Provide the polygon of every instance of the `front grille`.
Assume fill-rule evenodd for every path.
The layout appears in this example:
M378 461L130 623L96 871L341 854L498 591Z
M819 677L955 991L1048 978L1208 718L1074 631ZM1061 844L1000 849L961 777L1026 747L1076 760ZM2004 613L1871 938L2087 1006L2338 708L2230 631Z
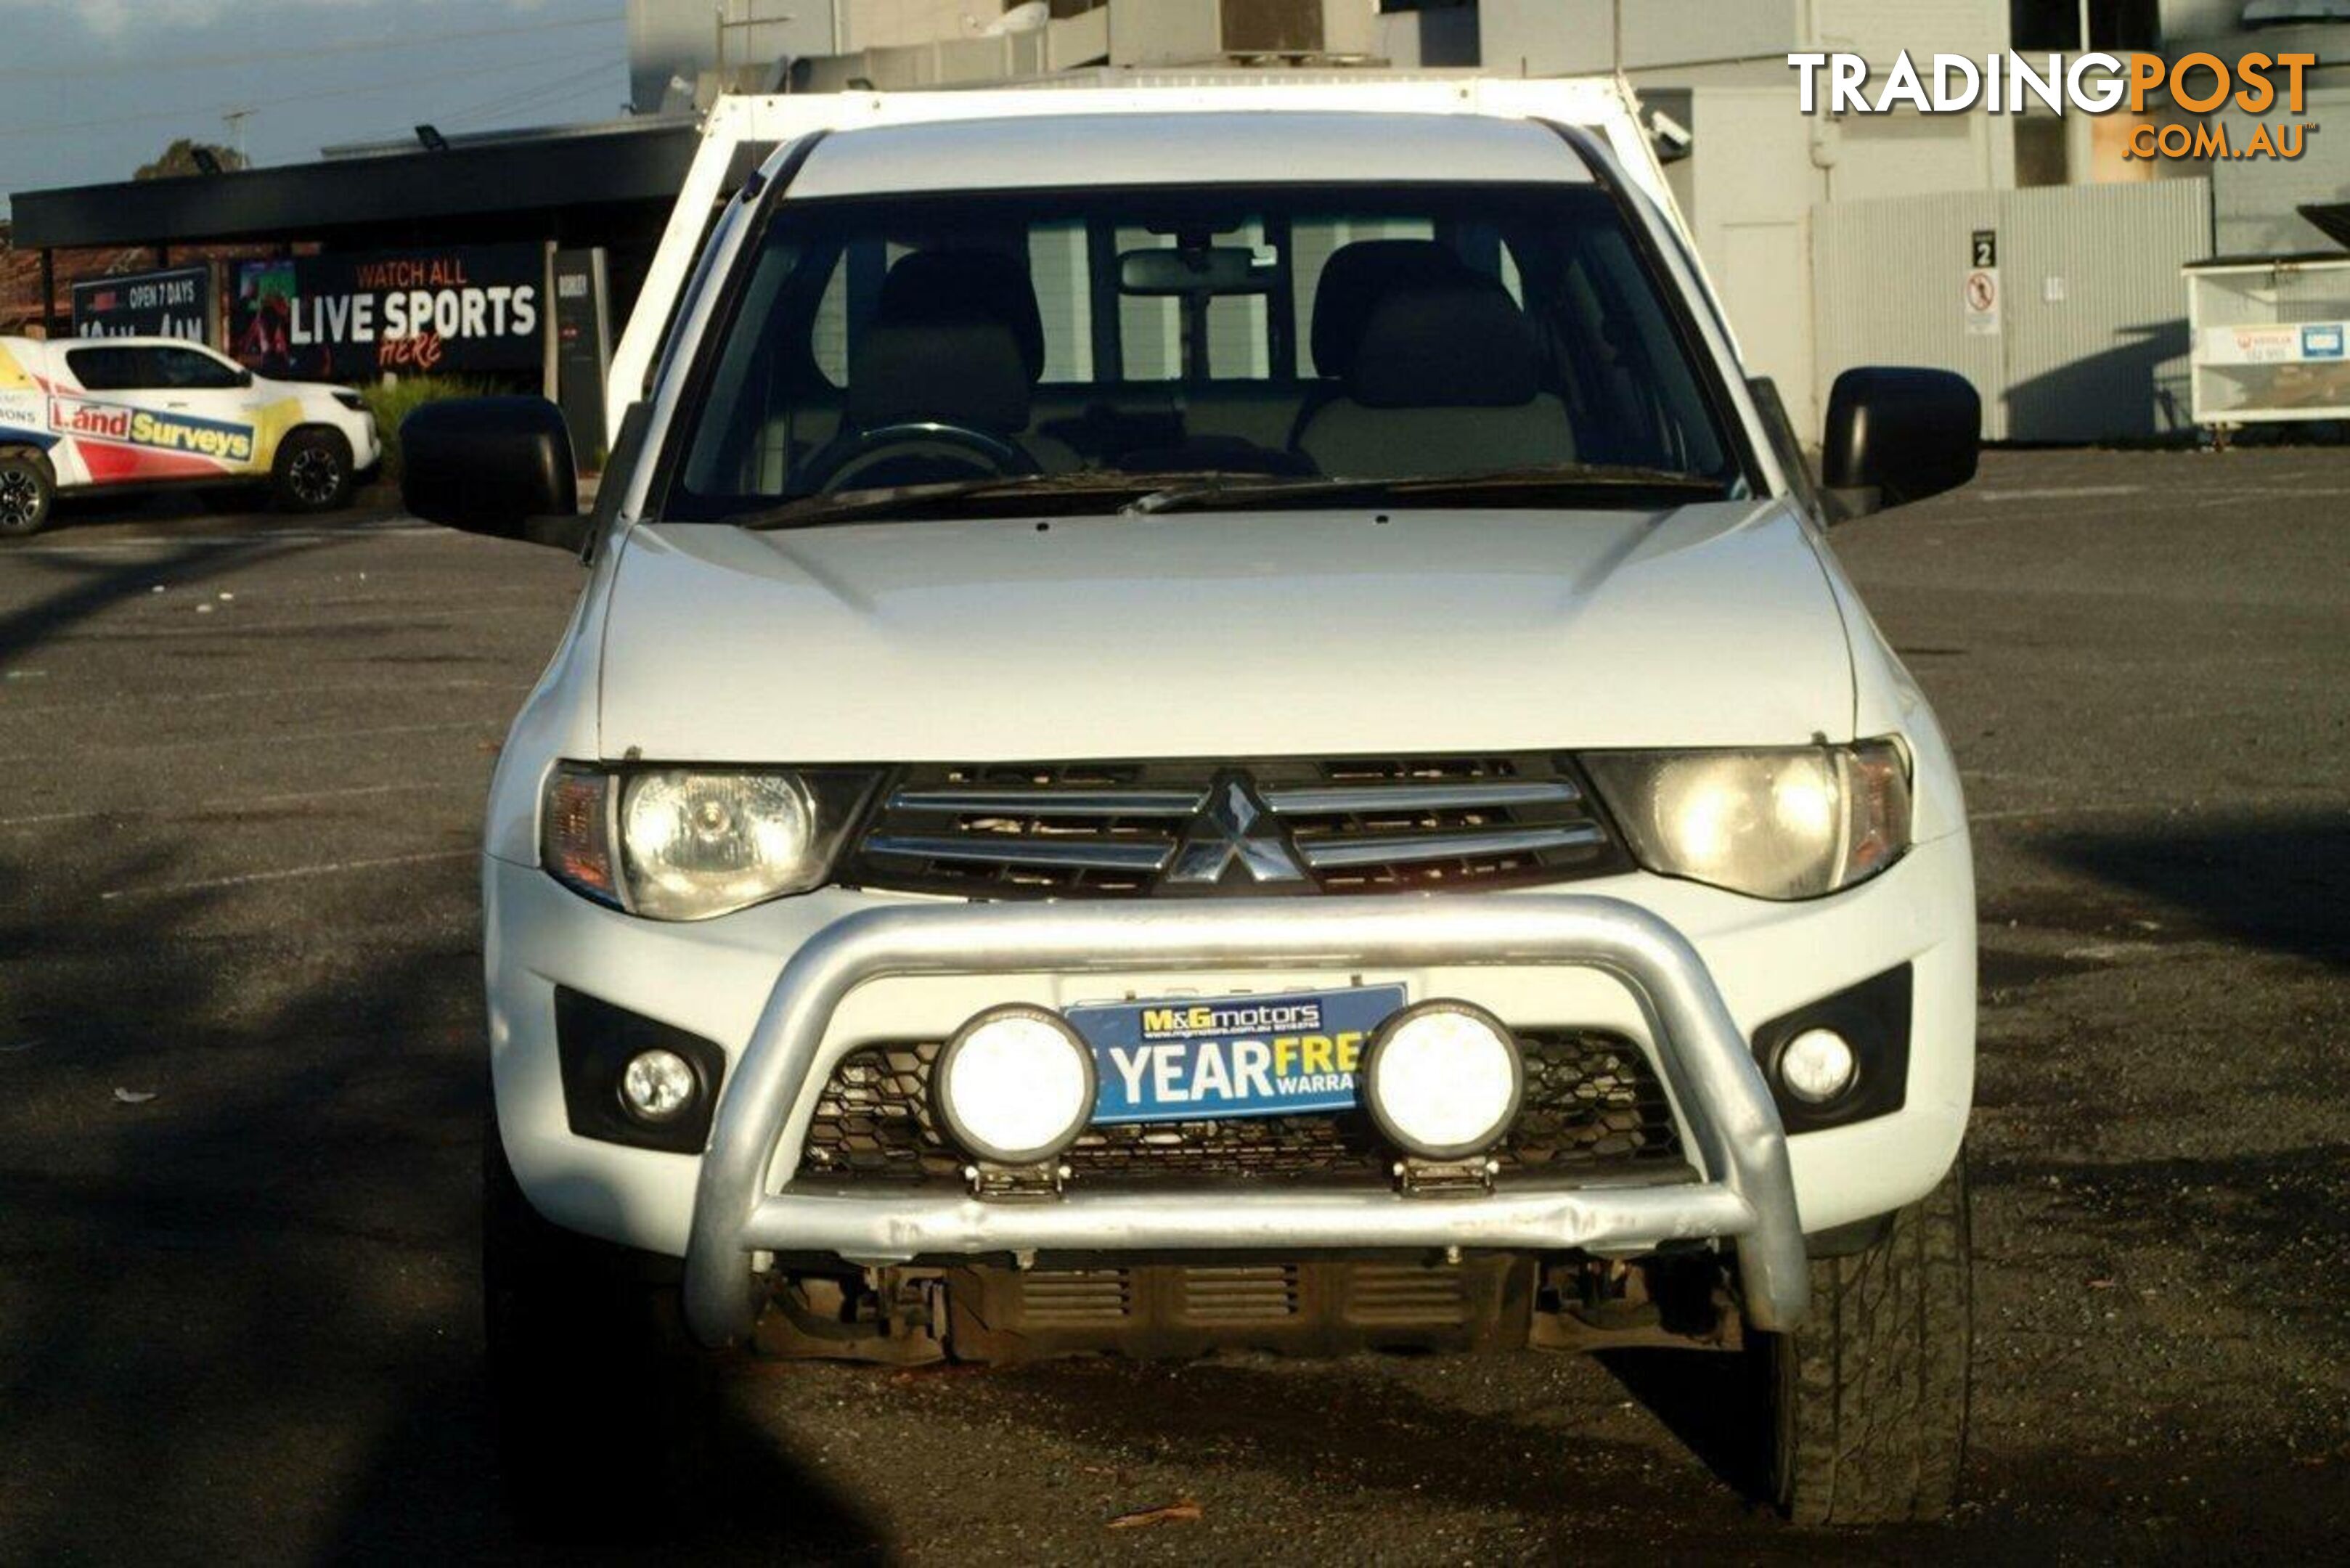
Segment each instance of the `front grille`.
M1681 1147L1666 1096L1638 1046L1620 1036L1580 1029L1515 1030L1527 1072L1519 1119L1495 1154L1505 1173L1564 1173L1607 1165L1679 1163ZM1065 1158L1074 1184L1161 1179L1380 1179L1391 1159L1365 1113L1356 1112L1089 1127ZM967 1161L949 1142L933 1112L930 1085L938 1042L868 1046L840 1061L818 1102L798 1171L802 1179L952 1182Z
M904 769L891 781L840 875L851 886L994 898L1460 890L1563 880L1628 870L1629 861L1592 805L1586 784L1568 759L1548 754L1284 760L930 765Z

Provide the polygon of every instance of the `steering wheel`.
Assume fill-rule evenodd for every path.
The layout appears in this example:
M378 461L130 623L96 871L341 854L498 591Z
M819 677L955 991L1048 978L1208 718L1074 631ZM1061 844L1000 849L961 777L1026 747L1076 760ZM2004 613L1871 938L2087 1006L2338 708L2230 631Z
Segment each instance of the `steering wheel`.
M815 459L806 484L809 490L829 494L847 490L1033 474L1041 471L1034 457L1012 441L969 427L942 421L904 421L864 431L833 443L831 450ZM882 478L874 472L894 462L916 472Z

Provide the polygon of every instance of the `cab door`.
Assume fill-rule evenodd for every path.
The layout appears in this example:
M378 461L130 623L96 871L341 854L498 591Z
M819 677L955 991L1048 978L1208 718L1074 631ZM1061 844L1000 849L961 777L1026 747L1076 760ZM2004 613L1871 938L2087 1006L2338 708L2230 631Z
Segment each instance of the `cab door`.
M135 417L144 386L154 375L147 348L135 343L81 343L51 351L50 427L59 440L50 455L61 485L127 483L148 477L140 451L133 440Z
M194 347L154 346L147 351L152 356L153 405L159 413L192 426L192 433L182 439L230 471L259 471L263 456L252 372L229 361Z

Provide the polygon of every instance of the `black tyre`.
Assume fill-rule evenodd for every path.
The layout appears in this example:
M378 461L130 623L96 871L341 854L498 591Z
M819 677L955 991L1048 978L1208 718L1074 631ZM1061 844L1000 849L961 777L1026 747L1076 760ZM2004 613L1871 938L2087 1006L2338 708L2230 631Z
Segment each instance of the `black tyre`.
M307 514L338 510L348 505L353 487L353 456L348 443L338 431L307 427L290 432L280 444L273 468L272 489L278 506L285 511Z
M1946 1515L1955 1500L1968 1427L1971 1331L1967 1191L1962 1154L1940 1184L1921 1201L1899 1212L1884 1239L1857 1255L1812 1262L1812 1317L1793 1335L1752 1334L1750 1342L1762 1385L1775 1501L1797 1523L1847 1525L1929 1521Z
M627 1533L634 1518L651 1530L677 1516L660 1505L689 1508L706 1475L717 1397L718 1361L690 1340L683 1328L672 1264L561 1230L539 1216L521 1191L503 1149L493 1113L484 1129L484 1292L491 1407L502 1480L513 1508L536 1528L554 1535L603 1538Z
M40 532L48 522L55 498L54 478L46 460L33 452L13 452L0 454L0 537L25 537Z

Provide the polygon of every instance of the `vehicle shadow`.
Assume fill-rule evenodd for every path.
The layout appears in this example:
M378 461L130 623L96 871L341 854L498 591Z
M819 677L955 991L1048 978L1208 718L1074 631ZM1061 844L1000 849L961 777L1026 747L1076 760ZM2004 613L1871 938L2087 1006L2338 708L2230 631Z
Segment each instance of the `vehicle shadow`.
M1658 1418L1729 1490L1758 1508L1771 1505L1770 1451L1759 1419L1763 1395L1755 1359L1744 1354L1641 1348L1600 1353L1596 1358L1635 1400Z
M2303 811L2178 816L2117 830L2052 831L2026 840L2028 847L2045 858L2168 906L2212 935L2339 967L2350 967L2350 900L2342 891L2350 882L2350 812L2314 808Z
M322 967L314 981L283 990L286 945L244 933L218 891L99 902L92 888L172 887L185 875L174 857L150 848L57 881L12 855L0 859L0 1044L6 1045L0 1162L0 1400L16 1475L0 1485L0 1538L21 1562L122 1561L147 1554L169 1520L172 1556L361 1559L678 1552L768 1560L870 1553L874 1529L738 1416L720 1431L713 1500L687 1531L624 1498L583 1498L577 1525L540 1536L504 1510L486 1418L476 1254L483 1075L477 955L465 921L421 920L431 939ZM471 904L471 867L461 862L421 868L390 895L423 909Z
M983 1375L1002 1386L989 1406L1020 1412L1023 1419L1113 1468L1167 1463L1194 1454L1214 1454L1214 1473L1281 1481L1315 1499L1317 1509L1347 1509L1350 1497L1386 1498L1409 1492L1416 1503L1479 1517L1503 1516L1548 1540L1534 1554L1588 1544L1594 1518L1638 1518L1642 1540L1688 1549L1709 1544L1749 1557L1802 1553L1804 1537L1761 1529L1751 1490L1691 1485L1690 1469L1637 1425L1627 1427L1605 1379L1589 1377L1570 1357L1531 1352L1506 1355L1507 1407L1495 1408L1490 1397L1423 1388L1409 1376L1410 1357L1362 1355L1327 1362L1225 1355L1165 1368L1097 1358L990 1369ZM1609 1368L1643 1404L1667 1381L1662 1369L1619 1370L1611 1357ZM1208 1542L1246 1525L1228 1513L1238 1499L1210 1501ZM1663 1354L1656 1361L1739 1359Z
M2005 395L2010 431L2015 439L2041 442L2090 441L2178 434L2189 427L2183 397L2189 333L2184 317L2116 327L2113 346L2069 359L2064 365L2010 385ZM2114 429L2116 410L2127 410L2129 429Z

